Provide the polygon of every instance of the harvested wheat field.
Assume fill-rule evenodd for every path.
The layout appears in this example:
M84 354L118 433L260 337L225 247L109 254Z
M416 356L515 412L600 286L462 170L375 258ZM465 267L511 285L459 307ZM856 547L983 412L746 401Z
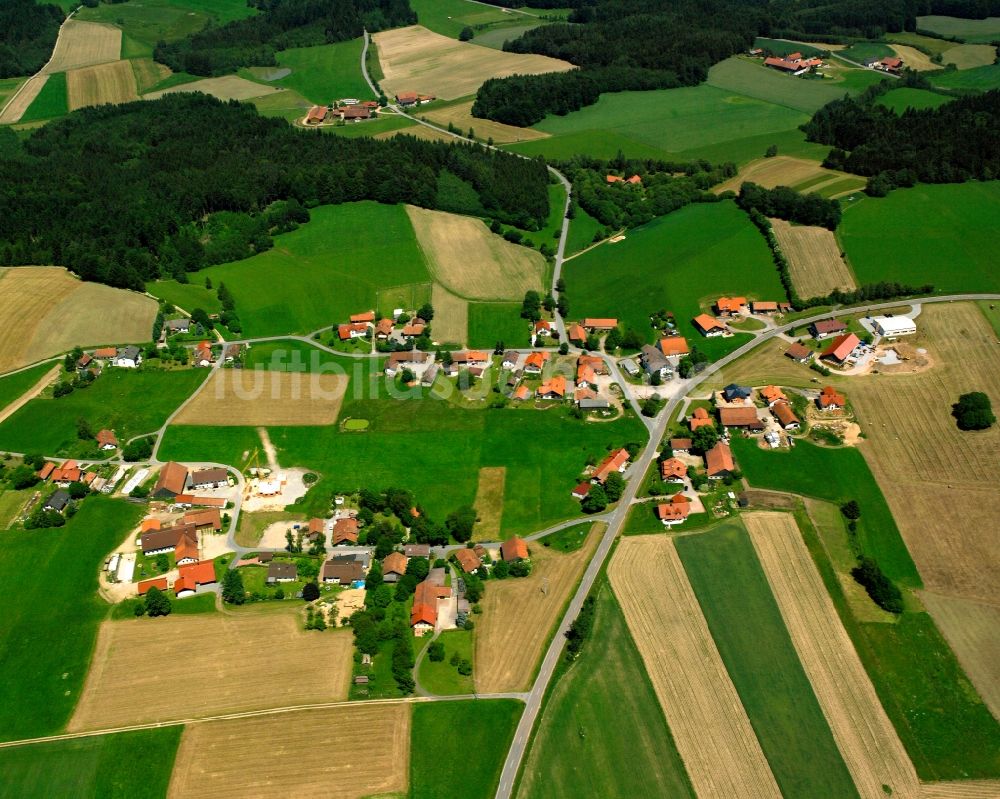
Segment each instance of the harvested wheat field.
M1000 407L1000 350L995 335L975 303L925 305L917 320L918 334L907 339L915 347L926 347L935 366L917 373L868 376L852 380L851 401L868 440L861 449L884 493L928 592L994 603L1000 594L1000 551L997 547L994 521L1000 513L1000 494L994 477L1000 472L1000 427L974 432L959 431L949 411L961 393L983 390Z
M482 467L479 471L478 483L474 506L479 519L475 526L473 539L477 541L499 541L503 507L506 467Z
M483 140L491 138L498 144L503 144L547 138L550 134L530 128L523 128L512 126L486 119L474 118L471 113L473 101L470 101L422 113L430 121L444 127L450 123L463 133L473 128L476 137Z
M20 86L19 91L6 101L6 103L0 112L0 124L12 124L18 122L41 91L48 79L48 74L32 76Z
M850 269L842 257L840 247L833 232L823 227L795 225L780 219L770 219L774 234L789 263L791 278L799 296L806 299L830 294L833 290L850 290L856 288L856 283Z
M727 190L738 192L743 182L751 182L766 188L773 188L780 185L793 187L798 184L820 178L839 179L850 176L844 173L824 168L816 161L795 157L778 155L770 158L763 158L752 161L741 168L736 176L716 186L714 190L717 194Z
M229 75L216 78L208 78L178 85L143 95L143 99L158 99L169 94L199 92L212 96L224 101L233 100L244 100L262 97L283 91L283 88L263 85L235 75Z
M157 309L156 301L143 295L94 283L83 282L61 267L13 267L0 270L0 328L19 334L0 337L0 373L61 353L75 346L148 341Z
M574 68L569 62L538 55L509 53L459 41L433 32L418 25L375 33L374 38L385 78L379 83L388 96L403 92L417 92L448 100L474 94L485 80L494 77L505 77L515 74L536 74L565 71Z
M893 44L888 45L905 63L906 68L912 69L916 71L929 71L940 70L942 66L931 61L929 56L913 47L905 45Z
M434 279L449 291L468 300L521 300L527 290L541 290L546 261L541 254L529 248L511 243L492 233L482 221L475 218L408 206L407 212Z
M793 516L776 512L755 512L742 515L795 648L850 773L862 799L882 799L887 793L882 786L889 786L896 797L919 797L920 791L916 772L883 708L804 544Z
M642 536L622 539L607 572L697 795L720 797L781 797L781 793L716 646L671 539L663 536Z
M923 592L920 598L941 629L964 670L995 717L1000 718L1000 633L1000 607L994 604L987 604L964 599Z
M223 426L271 426L328 425L336 422L348 381L345 375L254 370L217 369L175 419L176 424Z
M183 719L226 713L346 699L351 670L352 635L346 630L316 634L303 631L297 614L257 614L252 612L236 615L173 616L154 619L103 622L81 700L67 729L74 731Z
M603 531L603 524L591 528L583 547L567 555L547 549L539 542L529 544L533 570L528 577L493 582L481 601L484 613L477 619L475 643L475 682L477 691L483 693L527 690L554 626L558 621L566 603L590 559Z
M435 311L433 330L435 341L457 344L463 344L467 341L468 329L468 304L466 300L456 296L435 282L432 291L432 304Z
M967 781L923 783L921 796L925 799L996 799L1000 794L1000 781L984 780L971 780Z
M67 83L69 103L69 110L73 111L83 107L107 104L118 104L138 100L135 75L129 61L117 61L105 64L72 70L67 73Z
M790 345L787 341L774 339L755 348L715 374L698 389L704 393L720 390L726 385L732 382L754 386L773 384L784 386L808 387L814 384L812 380L817 374L807 367L783 355Z
M454 136L423 125L416 124L403 128L394 130L386 131L377 134L372 138L379 139L389 139L403 135L412 136L420 140L433 141L440 141L451 142L455 140Z
M51 74L103 63L118 61L121 57L121 30L113 26L99 23L68 20L62 26L51 59L41 72Z
M408 783L410 746L410 705L395 703L297 711L284 715L208 722L186 726L178 749L167 799L240 799L244 797L335 796L339 799L359 799L366 796L405 793ZM366 744L358 745L361 730Z

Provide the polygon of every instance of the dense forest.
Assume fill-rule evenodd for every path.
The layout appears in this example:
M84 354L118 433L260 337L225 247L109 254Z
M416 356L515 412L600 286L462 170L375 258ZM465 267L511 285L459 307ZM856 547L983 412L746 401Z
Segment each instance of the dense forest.
M0 78L29 75L33 74L46 64L52 52L64 14L58 6L53 4L36 4L34 0L1 0L0 5Z
M589 214L609 228L636 227L694 202L716 202L721 198L710 191L711 187L736 174L735 164L730 163L716 167L705 161L687 162L669 162L651 159L627 159L621 153L614 159L607 161L581 156L558 163L558 167L571 179L574 189L574 201ZM640 180L630 184L627 179L637 175Z
M980 95L963 97L933 109L909 110L900 115L872 101L870 94L834 101L821 108L803 128L809 140L833 146L824 165L870 177L867 192L880 197L895 186L910 186L917 182L936 183L961 182L972 179L990 180L1000 177L1000 90L993 90Z
M154 58L175 71L182 71L197 75L220 75L245 66L272 66L276 64L275 52L288 48L318 45L360 37L366 28L369 32L416 23L416 15L409 6L408 0L309 0L249 0L261 11L257 16L206 29L172 44L161 43L155 48Z
M524 228L539 229L548 216L548 176L543 163L463 143L428 142L405 136L389 140L355 139L291 128L284 120L260 117L253 106L222 102L201 94L177 94L155 101L87 108L38 130L21 143L11 130L0 130L0 265L54 264L67 266L84 278L120 287L141 288L145 281L166 274L182 275L208 262L201 225L222 225L227 236L240 226L222 212L257 215L281 200L294 200L306 207L369 199L387 203L407 202L424 207L451 209L455 192L472 195L492 218ZM295 212L282 213L275 224L295 223Z

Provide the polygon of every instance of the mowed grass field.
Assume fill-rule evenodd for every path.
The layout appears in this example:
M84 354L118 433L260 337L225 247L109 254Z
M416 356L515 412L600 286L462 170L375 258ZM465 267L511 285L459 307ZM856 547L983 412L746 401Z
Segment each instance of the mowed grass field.
M11 122L19 121L23 123L43 121L62 116L68 113L68 95L66 73L62 72L53 74L44 75L31 79L29 86L33 89L39 86L33 100L27 87L15 101L17 107L23 106L23 102L30 99L30 103L17 119L8 117ZM7 109L10 114L13 109Z
M920 186L896 190L881 199L867 198L847 208L837 235L860 284L896 281L918 285L930 282L938 293L1000 292L1000 273L996 270L993 255L1000 247L1000 231L994 223L1000 212L1000 181Z
M520 316L521 303L492 302L488 303L474 302L467 304L467 322L468 334L467 339L469 346L492 348L499 342L503 342L506 347L528 347L531 343L532 328L529 322Z
M901 88L890 92L878 98L877 103L894 111L899 115L908 109L920 110L937 107L949 102L952 98L923 89Z
M324 795L335 785L336 796L348 799L403 794L408 786L410 747L410 706L403 704L349 706L293 712L276 716L228 720L191 725L184 729L167 798L235 799L246 796L279 798L291 795ZM367 746L357 747L357 735L363 729Z
M664 796L694 798L694 793L638 651L609 585L604 584L596 594L597 609L592 633L579 659L559 677L548 697L526 759L517 799L576 799L583 784L591 795L613 797Z
M221 100L248 100L276 95L284 91L279 87L266 85L235 75L228 75L220 77L209 78L188 82L145 94L143 99L158 99L169 94L198 92L216 97Z
M154 301L140 294L80 280L61 267L13 267L0 270L0 324L6 330L19 332L0 339L0 372L20 367L80 346L149 341L157 307Z
M98 736L0 749L0 771L4 776L0 791L2 797L45 797L68 796L97 799L101 797L128 797L132 799L161 799L166 795L183 727L175 726L157 729Z
M863 188L866 180L840 171L825 168L815 161L806 158L778 155L770 158L761 158L742 167L736 176L718 185L714 190L718 192L730 190L738 193L743 182L752 182L767 188L784 186L811 193L846 180L851 180L856 188Z
M53 367L53 363L43 363L16 373L0 377L0 412L1 412L39 382Z
M706 796L780 797L781 792L723 661L676 551L674 539L660 535L622 539L607 572L657 698L669 724L696 794Z
M806 539L828 590L881 701L922 780L996 778L1000 773L1000 746L988 742L1000 741L1000 728L978 696L928 614L910 608L893 623L886 623L885 614L859 613L857 601L850 599L831 564L836 555L829 540L820 541L813 532ZM904 546L898 558L891 555L903 545L880 532L893 523L887 509L881 510L875 496L867 492L878 487L856 449L821 449L801 441L790 455L769 453L737 438L734 448L736 459L751 485L829 498L838 505L853 497L863 509L858 528L865 552L881 552L875 555L884 571L904 585L913 585L899 559L903 554L913 567ZM842 546L849 567L854 561L841 528ZM965 743L971 739L988 743L971 749Z
M690 321L721 296L736 295L765 300L784 300L784 292L764 239L742 211L730 200L717 203L691 205L627 233L624 241L595 248L566 263L563 272L573 317L616 317L626 329L631 328L650 341L653 335L648 316L661 308L675 312L681 334L715 359L747 340L742 334L727 338L703 339Z
M483 467L505 467L504 502L501 523L502 534L531 532L579 514L579 503L569 496L589 458L601 458L610 447L643 439L641 426L633 417L598 425L580 423L559 412L491 411L460 409L443 400L411 398L404 401L354 400L354 386L347 390L352 399L343 406L342 417L370 420L369 430L362 434L313 427L277 427L268 429L282 464L308 466L323 475L322 490L350 491L363 487L376 489L393 486L408 487L433 519L441 520L456 507L474 502L478 486L478 472ZM158 454L161 459L239 462L243 452L260 446L253 428L215 428L173 425L168 430ZM403 452L419 457L420 468L405 468Z
M936 75L931 78L933 85L943 88L964 89L986 91L1000 87L1000 65L995 64L966 70L943 72Z
M104 622L100 630L87 682L68 729L75 731L173 720L197 716L346 699L351 666L352 637L345 629L317 635L304 631L296 613L250 613L234 616L215 614ZM200 680L190 680L192 674L202 675ZM183 647L185 657L176 656Z
M176 424L192 424L230 426L309 425L328 425L336 422L348 381L348 377L335 374L305 374L290 372L272 372L253 370L220 369L214 371L208 382L176 418Z
M855 280L841 254L839 245L833 232L825 228L814 226L794 225L782 219L771 219L772 230L789 263L789 269L793 284L800 297L809 298L826 296L835 290L848 290L856 288Z
M77 420L85 418L93 430L112 429L122 443L134 436L155 431L164 423L169 415L193 392L208 374L208 370L143 371L109 368L90 386L58 399L46 396L31 400L0 425L0 448L16 452L39 452L51 456L76 456L80 446L93 447L93 441L82 442L77 436Z
M124 103L138 99L135 74L129 61L120 61L72 70L67 73L68 102L69 110L73 111L87 106Z
M195 278L200 285L207 276L216 287L221 281L233 293L246 336L279 335L285 333L304 333L347 320L349 315L376 308L377 292L390 287L431 281L427 267L404 207L362 202L311 209L311 221L295 231L276 237L275 248L247 259L202 270ZM171 301L191 302L210 293L169 281L149 287ZM366 238L363 231L378 231Z
M987 17L983 19L964 19L955 17L935 15L917 17L917 25L920 29L925 30L944 36L953 36L962 38L969 42L989 42L1000 38L1000 17Z
M809 681L803 669L745 528L737 525L727 525L708 533L676 539L677 550L719 651L783 795L801 797L850 797L858 794Z
M64 527L45 530L4 532L0 556L0 577L7 589L0 594L0 636L6 643L0 650L0 667L5 678L0 684L0 740L14 740L58 733L64 727L81 694L100 621L106 616L109 606L97 596L97 572L108 553L122 541L142 515L142 508L102 496L90 496Z
M467 700L413 704L412 708L410 772L410 799L488 799L494 796L506 754L523 707L522 703L514 700Z
M483 613L476 622L475 690L485 693L527 690L552 631L591 557L600 537L600 531L591 531L583 547L571 553L555 553L538 542L530 544L533 565L532 573L527 577L493 582L482 598Z
M433 32L419 25L375 33L374 37L384 77L380 82L381 88L390 96L399 92L414 91L448 100L474 94L486 79L493 77L504 77L516 74L534 74L565 71L574 67L567 62L539 55L508 53L458 41Z
M272 82L274 86L293 90L314 103L325 104L345 98L372 99L372 95L361 73L361 55L363 47L362 39L318 46L297 48L280 51L277 55L278 66L272 70L291 69L291 74Z

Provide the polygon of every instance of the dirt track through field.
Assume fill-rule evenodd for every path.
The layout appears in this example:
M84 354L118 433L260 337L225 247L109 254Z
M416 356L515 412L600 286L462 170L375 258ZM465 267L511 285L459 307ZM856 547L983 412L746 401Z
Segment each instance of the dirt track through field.
M17 335L0 336L0 373L52 356L77 346L148 341L157 308L156 301L141 294L81 281L61 267L13 267L0 270L0 330L18 331Z
M483 614L477 617L475 645L475 682L477 691L484 693L527 690L549 637L598 542L602 528L590 531L583 546L573 553L559 553L545 548L541 542L531 542L530 548L533 567L529 577L492 581L482 600Z
M33 386L22 395L6 406L0 409L0 424L15 413L28 402L39 395L58 375L61 370L61 366L55 365Z
M939 626L966 673L995 717L1000 718L1000 633L1000 606L981 603L965 599L922 592L921 599Z
M919 787L916 773L890 721L882 708L874 689L803 542L794 518L789 513L756 512L744 514L743 518L798 655L862 799L884 799L883 785L888 785L895 797L919 797Z
M533 54L514 54L462 42L433 32L418 25L375 33L374 38L384 75L380 85L388 96L403 92L415 92L435 96L440 99L455 99L475 93L485 80L492 77L505 77L515 74L535 74L565 71L574 68L568 62Z
M87 679L68 731L79 731L250 710L346 699L351 669L352 636L347 630L307 634L296 614L258 613L251 610L238 614L219 614L103 622Z
M479 519L476 523L473 538L478 541L498 541L500 537L500 532L503 508L506 467L484 467L479 470L477 490L474 505Z
M228 75L223 77L203 79L175 86L143 95L143 99L157 99L170 94L199 92L213 96L223 101L232 100L244 100L262 97L284 91L281 87L266 86L235 75Z
M32 76L22 85L18 93L10 99L0 112L0 124L12 124L18 122L41 91L48 79L48 74Z
M121 30L113 26L97 23L68 20L61 28L51 60L43 70L46 75L103 63L118 61L121 57Z
M528 289L541 291L545 265L544 257L532 249L511 243L492 233L480 219L419 208L407 205L406 210L433 277L450 292L469 300L521 300Z
M117 61L105 64L72 70L67 73L67 81L69 110L73 111L83 107L107 104L118 104L138 100L135 75L129 61Z
M269 426L328 425L336 422L348 381L346 375L280 372L252 369L217 369L199 392L183 409L175 420L175 424L225 426Z
M432 303L435 313L432 330L435 341L464 345L468 336L468 301L454 295L439 284L435 283L432 290Z
M607 572L698 797L781 797L780 791L714 641L671 538L657 535L622 539Z
M173 771L167 799L240 799L251 796L260 799L294 796L335 796L342 799L406 792L409 773L411 708L404 703L342 707L294 712L278 720L268 717L219 721L189 726L184 730Z
M832 231L822 227L795 225L780 219L771 219L772 229L779 244L788 259L792 281L799 296L806 299L819 296L825 296L835 290L850 290L857 287L850 269L842 257L839 245Z

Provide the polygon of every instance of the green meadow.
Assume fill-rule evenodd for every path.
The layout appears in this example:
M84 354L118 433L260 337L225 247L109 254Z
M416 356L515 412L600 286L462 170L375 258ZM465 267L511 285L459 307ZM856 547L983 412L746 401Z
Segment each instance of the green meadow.
M522 702L514 700L465 700L414 704L411 724L410 799L487 799L494 796L508 748L523 708Z
M594 243L595 236L604 232L604 225L581 208L577 207L574 216L571 220L567 237L566 250L565 254L568 256L579 252Z
M293 71L287 76L271 82L271 85L292 89L312 102L318 104L325 104L344 98L371 99L372 95L362 75L360 64L363 40L359 38L345 42L285 50L277 54L278 68L288 68Z
M89 665L99 622L107 615L109 606L97 596L97 574L104 559L125 537L142 515L142 508L95 494L82 503L78 512L64 527L41 530L4 532L0 556L0 639L6 643L0 650L0 671L5 675L0 684L0 740L12 740L54 734L64 727L78 700Z
M675 545L720 653L783 795L807 799L857 797L857 792L796 653L750 539L741 525L730 524L700 535L677 537Z
M295 231L277 236L272 249L241 261L210 267L190 276L200 285L207 276L215 287L222 281L233 294L246 337L308 332L346 320L352 314L375 308L378 290L401 285L430 282L427 267L404 207L367 201L311 209L311 220ZM149 287L153 293L168 299L175 296L176 284L168 280ZM182 291L193 300L197 293L186 286Z
M995 224L1000 212L1000 181L926 185L894 190L885 198L867 198L846 209L838 234L859 283L896 281L919 285L930 282L938 293L1000 292L1000 273L996 268L995 254L1000 248L1000 228Z
M77 421L84 418L95 432L103 428L113 429L121 443L138 434L153 432L163 425L169 415L188 397L208 374L208 370L194 369L171 371L108 368L89 388L75 390L72 394L56 399L50 396L40 397L30 401L0 425L0 448L16 452L40 452L49 456L74 457L93 453L94 441L80 441L77 434Z
M4 799L19 797L75 797L79 799L104 799L108 797L135 799L159 799L166 795L183 726L161 728L0 749L0 771L3 775L0 796Z
M843 50L837 51L838 55L855 62L862 63L869 59L875 58L879 59L894 56L895 52L890 46L882 42L866 41L854 42L850 47Z
M921 110L929 108L935 108L948 102L953 98L922 89L906 88L899 88L884 95L876 101L876 103L892 110L898 114L901 114L908 109Z
M66 72L51 74L37 96L22 116L20 122L24 123L51 119L66 115L68 111L68 100Z
M466 695L475 693L474 679L472 675L464 676L459 673L456 667L449 662L451 657L455 654L474 663L474 631L460 630L456 629L443 631L438 638L445 648L445 659L437 663L425 655L420 665L419 678L421 686L432 694L443 695Z
M20 397L37 383L53 366L54 362L47 362L0 378L0 411Z
M862 550L875 559L889 577L907 587L918 588L922 586L920 577L900 534L883 495L862 454L854 447L830 448L819 447L806 441L799 441L793 450L765 451L753 441L735 437L732 443L735 458L750 484L756 487L790 492L842 504L852 499L862 508L857 533Z
M505 533L527 533L579 514L579 503L569 495L584 467L602 457L610 447L644 440L642 427L633 417L602 424L587 424L571 418L562 410L465 410L441 399L347 399L339 417L369 420L366 432L341 431L335 427L274 427L268 429L282 465L307 467L322 475L316 492L348 492L364 487L376 489L394 486L408 488L433 519L443 521L449 512L475 499L480 467L506 467L502 528ZM170 426L158 453L161 460L212 460L240 465L244 453L259 448L259 440L253 427L209 428L194 426Z
M437 33L456 39L465 26L489 25L490 33L509 28L523 28L525 24L535 22L533 17L514 12L505 12L498 8L492 8L488 5L471 3L466 0L410 0L410 7L416 12L419 24ZM476 30L476 37L483 36L483 32ZM547 10L539 13L551 14L553 10ZM517 35L513 31L510 36ZM479 43L474 38L473 43Z
M993 16L982 19L966 19L954 17L930 15L917 17L917 28L947 37L959 37L970 43L987 43L1000 39L1000 17Z
M907 608L894 623L872 620L867 613L865 622L856 616L837 573L851 557L845 531L834 537L831 526L817 516L816 521L827 529L820 536L809 518L798 512L798 523L820 574L885 709L922 780L996 779L1000 774L1000 727L969 681L928 613Z
M560 674L548 695L528 751L517 797L521 799L573 799L581 795L581 785L587 785L587 795L607 797L639 797L644 796L695 797L690 782L639 654L610 587L605 583L596 594L597 609L592 633L578 660Z
M934 85L942 88L978 91L986 91L1000 87L1000 64L994 64L961 71L957 70L938 73L932 76L931 80Z
M474 347L483 347L491 349L501 340L506 347L530 347L532 327L528 321L520 317L521 303L485 302L471 302L468 306L468 345Z
M180 308L190 314L195 308L200 308L209 313L218 313L221 309L221 304L217 296L214 283L212 291L204 287L204 277L198 273L189 273L190 283L180 283L175 280L161 280L149 283L146 287L147 291L156 297Z
M718 358L749 339L741 334L728 338L702 338L690 321L721 296L736 295L765 300L783 300L785 296L769 249L760 233L732 201L693 204L628 232L624 241L595 248L566 263L563 270L572 318L615 316L626 329L631 328L651 341L653 336L649 315L663 308L675 312L680 332L712 358Z

